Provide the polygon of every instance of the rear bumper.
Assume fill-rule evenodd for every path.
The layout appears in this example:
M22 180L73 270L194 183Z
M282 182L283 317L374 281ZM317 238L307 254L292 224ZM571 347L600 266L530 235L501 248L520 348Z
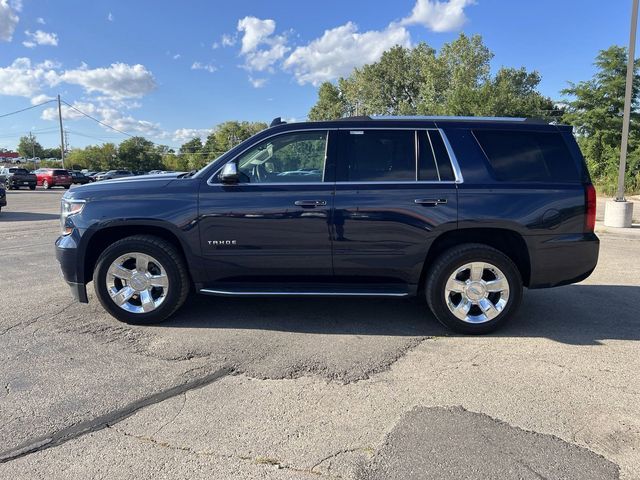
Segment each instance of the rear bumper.
M580 282L588 277L596 267L599 254L599 239L593 232L584 234L548 235L524 237L530 253L530 262L531 268L529 284L530 289L552 287Z
M78 273L78 267L76 243L72 236L65 236L57 238L55 246L56 258L60 265L61 272L64 279L69 286L74 299L82 303L88 303L86 288L86 283L79 282L80 276Z

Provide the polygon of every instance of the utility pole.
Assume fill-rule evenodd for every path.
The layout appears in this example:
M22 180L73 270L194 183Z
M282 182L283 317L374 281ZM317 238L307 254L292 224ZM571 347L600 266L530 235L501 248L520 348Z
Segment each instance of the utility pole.
M36 169L35 156L35 141L31 131L29 133L29 138L32 148L32 161L34 166L34 170Z
M624 108L619 170L618 185L617 194L615 200L607 202L605 209L605 217L604 222L606 226L617 227L632 227L633 203L626 201L624 195L626 162L630 122L630 118L635 68L635 50L638 14L639 0L633 0L632 7L626 78Z
M59 116L59 120L61 148L61 154L62 168L64 169L65 148L64 133L62 120L61 101L60 95L58 93L57 98L58 110Z

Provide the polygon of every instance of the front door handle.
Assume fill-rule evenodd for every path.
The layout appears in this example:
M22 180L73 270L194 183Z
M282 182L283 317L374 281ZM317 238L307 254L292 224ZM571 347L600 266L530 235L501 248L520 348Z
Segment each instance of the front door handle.
M305 207L312 207L310 208L321 206L326 206L327 202L323 200L299 200L294 202L296 206Z
M415 199L413 203L425 206L435 206L440 205L447 204L447 199Z

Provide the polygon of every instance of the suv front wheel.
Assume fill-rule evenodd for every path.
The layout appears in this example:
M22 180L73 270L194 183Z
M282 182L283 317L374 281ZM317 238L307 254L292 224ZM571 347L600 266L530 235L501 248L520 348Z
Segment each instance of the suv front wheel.
M136 235L119 240L108 247L100 256L95 267L93 277L95 292L104 308L120 321L133 324L150 324L163 321L175 313L185 301L189 292L190 282L186 267L181 255L172 244L158 237L146 235Z
M522 298L522 279L519 271L511 259L500 251L483 244L466 244L447 249L434 263L427 274L426 289L426 296L429 307L440 322L456 332L467 334L483 334L493 331L508 320L517 310Z

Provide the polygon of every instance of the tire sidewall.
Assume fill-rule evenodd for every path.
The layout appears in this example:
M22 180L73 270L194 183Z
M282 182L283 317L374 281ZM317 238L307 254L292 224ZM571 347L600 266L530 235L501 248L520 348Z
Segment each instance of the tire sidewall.
M179 307L182 287L178 266L172 257L160 248L146 242L132 239L126 242L120 242L106 249L100 257L95 267L93 279L95 292L102 306L113 316L123 322L133 324L149 324L161 322L171 315ZM151 312L145 313L133 313L120 308L110 297L106 283L107 271L114 260L121 256L133 252L138 252L148 254L159 261L167 274L169 283L168 294L160 306Z
M428 278L426 294L430 308L439 321L456 332L467 334L484 334L495 330L508 320L518 308L522 299L522 279L519 271L513 262L505 255L490 247L477 246L466 249L448 261L440 265L436 264L431 273L435 276ZM476 324L464 322L455 316L448 308L445 297L445 288L450 275L462 266L472 262L483 262L492 264L503 272L509 284L509 299L505 308L493 319L487 322ZM455 249L442 255L446 259L447 253L454 254Z

